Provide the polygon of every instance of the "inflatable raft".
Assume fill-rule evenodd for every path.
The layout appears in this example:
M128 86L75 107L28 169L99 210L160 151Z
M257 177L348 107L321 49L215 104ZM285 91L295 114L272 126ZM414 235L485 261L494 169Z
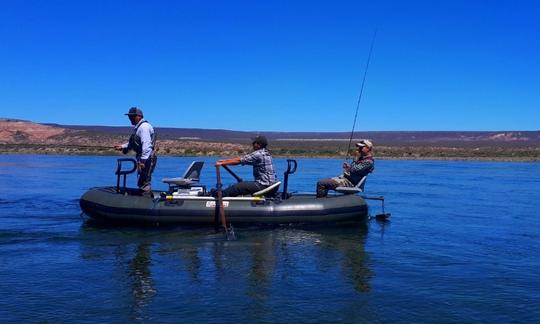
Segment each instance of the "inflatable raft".
M220 202L207 191L206 187L198 184L203 162L194 162L182 178L171 178L162 180L170 186L168 192L154 192L154 197L141 196L138 189L125 188L126 175L135 171L135 161L131 159L118 159L117 186L92 188L80 197L80 206L83 212L92 219L109 223L171 225L175 224L196 225L217 225L219 222ZM252 196L232 197L222 197L223 209L228 223L236 225L253 225L258 224L271 225L296 223L305 224L340 223L347 222L365 222L368 218L368 206L363 198L354 194L338 194L323 198L316 198L314 194L292 194L287 192L288 176L296 171L296 161L288 160L289 165L284 175L284 190L278 193L279 183ZM126 161L130 161L134 164L132 170L122 171L122 163ZM237 180L241 181L230 169L226 168ZM123 175L123 187L119 184Z

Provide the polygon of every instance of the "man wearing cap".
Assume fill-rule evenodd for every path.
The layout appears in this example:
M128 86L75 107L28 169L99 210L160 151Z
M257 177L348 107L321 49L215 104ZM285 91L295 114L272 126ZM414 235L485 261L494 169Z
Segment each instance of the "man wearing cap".
M373 146L372 142L368 140L362 140L356 144L357 149L354 153L353 161L350 166L346 161L343 165L343 173L341 176L330 178L320 180L317 184L316 193L317 191L317 198L326 197L329 190L335 190L336 188L341 186L346 187L355 187L362 178L374 170L374 161L372 152Z
M143 196L152 196L151 187L151 176L157 161L157 157L155 153L156 143L156 138L154 130L152 126L148 121L144 119L142 110L137 107L132 107L126 114L134 128L128 142L121 145L114 145L116 150L121 151L125 154L131 150L135 151L138 165L138 186L141 190Z
M265 136L259 135L252 139L253 152L250 153L242 157L237 157L225 160L219 160L216 162L216 166L229 165L252 165L255 181L243 181L229 187L223 191L223 196L228 196L230 197L242 195L250 195L256 192L264 189L276 182L276 178L272 158L268 150L266 149L268 142Z

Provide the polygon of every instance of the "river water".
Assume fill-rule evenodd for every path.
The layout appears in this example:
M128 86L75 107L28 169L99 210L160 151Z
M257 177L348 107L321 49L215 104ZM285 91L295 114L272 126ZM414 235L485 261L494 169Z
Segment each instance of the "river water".
M389 223L380 223L373 220L363 227L320 227L236 228L237 240L229 241L211 228L180 228L107 227L83 222L77 200L89 187L115 184L116 157L91 157L20 155L0 155L0 322L193 322L197 321L228 322L426 322L536 322L540 314L540 163L522 163L443 161L377 161L375 170L366 183L367 194L386 196L386 209L393 214ZM298 172L290 178L290 191L313 191L317 178L337 175L342 161L335 159L298 159ZM161 157L154 175L154 189L166 189L161 178L181 175L193 158ZM210 186L215 184L211 158L203 158L207 163L201 180ZM286 167L285 159L275 159L280 179ZM249 167L234 167L246 180L251 177ZM372 214L380 213L380 202L372 201L369 208Z

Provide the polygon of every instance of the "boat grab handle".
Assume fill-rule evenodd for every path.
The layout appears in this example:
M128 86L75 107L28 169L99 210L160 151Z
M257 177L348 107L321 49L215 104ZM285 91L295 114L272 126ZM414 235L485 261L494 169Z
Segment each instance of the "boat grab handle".
M284 173L284 185L282 195L282 199L287 199L289 198L289 194L287 193L288 185L288 178L290 174L294 174L296 172L297 166L297 161L293 159L287 159L287 169Z
M297 166L297 161L292 159L287 159L288 164L287 171L285 171L289 174L292 174L296 172Z
M137 170L137 162L135 159L131 158L119 158L121 159L117 159L117 168L115 172L117 176L117 181L116 190L117 192L121 192L120 187L120 176L124 175L123 176L123 191L125 191L126 185L126 180L127 174L131 174ZM130 162L133 164L131 169L122 170L122 163L124 162Z

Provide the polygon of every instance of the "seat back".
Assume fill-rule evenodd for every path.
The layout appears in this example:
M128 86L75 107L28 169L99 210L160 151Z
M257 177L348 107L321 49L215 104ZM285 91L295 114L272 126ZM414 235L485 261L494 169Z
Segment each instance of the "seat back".
M338 187L334 190L337 192L343 193L346 194L351 194L363 192L364 190L365 183L367 179L367 175L365 176L363 176L361 180L353 187Z
M204 161L195 161L191 163L191 164L188 168L183 176L184 179L188 179L193 181L194 182L199 182L200 180L200 176L204 163Z
M188 187L200 181L200 175L205 161L193 161L182 177L168 178L164 178L162 181L165 183L169 184L169 186Z
M365 184L367 180L367 175L363 177L362 178L355 187L356 188L360 189L362 193L364 190Z

